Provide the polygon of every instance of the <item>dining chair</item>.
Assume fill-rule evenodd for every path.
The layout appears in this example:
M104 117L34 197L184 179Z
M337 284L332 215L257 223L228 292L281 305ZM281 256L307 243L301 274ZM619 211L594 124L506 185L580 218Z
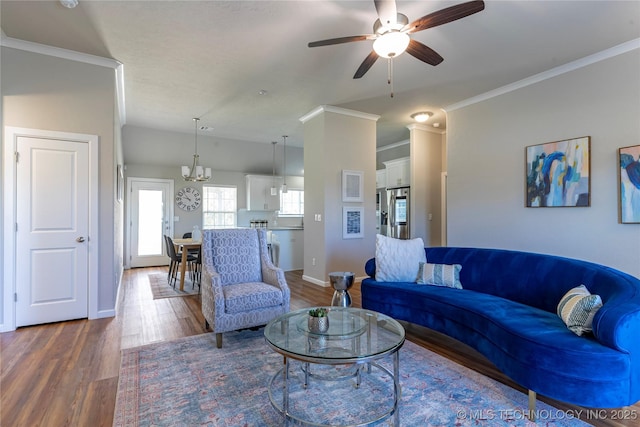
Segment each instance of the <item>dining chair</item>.
M177 278L177 274L180 265L182 261L182 252L176 251L174 243L172 238L167 235L164 235L168 254L171 261L170 264L168 279L168 283L171 284L171 280L173 280L173 286L175 289L175 285ZM190 266L190 263L194 262L196 259L195 255L187 254L187 266Z
M216 335L216 346L222 348L222 333L264 325L278 316L289 312L290 302L290 291L285 278L283 270L274 266L268 254L266 233L264 229L218 229L203 231L202 250L202 310L205 320L205 328L210 328Z
M163 237L165 244L165 248L168 258L169 256L170 261L168 273L167 277L167 281L170 285L171 279L173 276L173 271L175 267L175 257L172 256L172 250L175 254L175 247L173 247L173 251L170 247L170 246L174 246L169 243L169 238L167 235L163 235Z

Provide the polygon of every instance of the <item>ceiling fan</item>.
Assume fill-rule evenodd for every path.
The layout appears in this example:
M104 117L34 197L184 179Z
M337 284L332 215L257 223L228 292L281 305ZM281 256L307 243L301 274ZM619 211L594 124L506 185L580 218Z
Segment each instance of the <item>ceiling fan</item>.
M354 75L353 79L359 79L369 70L379 57L389 58L389 83L391 83L391 74L392 66L391 59L396 57L405 51L416 58L428 64L435 66L442 62L443 58L435 51L422 43L410 38L411 34L451 22L482 11L485 6L483 0L474 0L449 7L424 16L410 23L406 15L397 12L395 0L374 0L375 7L379 18L373 23L373 34L334 38L308 43L308 47L316 47L368 40L374 40L372 52L366 57Z

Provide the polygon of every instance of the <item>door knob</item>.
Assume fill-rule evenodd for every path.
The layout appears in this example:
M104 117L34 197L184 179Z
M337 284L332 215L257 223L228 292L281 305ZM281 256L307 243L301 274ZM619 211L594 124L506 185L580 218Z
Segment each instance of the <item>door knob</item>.
M85 241L84 237L81 236L76 238L76 242L81 243Z

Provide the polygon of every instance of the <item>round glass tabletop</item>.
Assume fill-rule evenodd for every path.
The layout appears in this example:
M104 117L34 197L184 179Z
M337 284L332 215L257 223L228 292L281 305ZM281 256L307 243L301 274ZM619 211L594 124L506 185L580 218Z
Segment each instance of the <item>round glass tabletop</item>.
M395 320L383 314L369 310L347 307L324 307L328 310L329 326L327 332L311 332L308 327L309 308L302 309L285 314L271 321L266 327L264 332L266 341L275 351L291 358L314 363L332 364L364 362L395 352L403 345L405 338L404 328Z

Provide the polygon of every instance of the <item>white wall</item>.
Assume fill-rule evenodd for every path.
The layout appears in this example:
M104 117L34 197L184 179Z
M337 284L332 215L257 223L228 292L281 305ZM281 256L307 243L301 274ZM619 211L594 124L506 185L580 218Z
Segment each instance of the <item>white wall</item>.
M279 141L276 147L276 175L282 175L283 153L283 144L281 136L273 135L265 135L265 143L258 143L218 138L199 132L198 139L198 151L200 164L212 168L217 171L227 171L272 175L273 154L271 140ZM126 125L123 128L124 159L127 164L163 166L170 166L191 165L195 148L195 133L183 133ZM303 168L303 148L291 145L287 140L286 159L287 164L286 169L287 175L299 176L304 175Z
M448 113L448 246L493 247L554 254L601 263L640 277L640 224L620 224L618 220L618 147L640 144L640 51L637 49ZM591 206L584 208L525 208L525 146L573 138L591 135Z
M115 315L115 300L118 278L114 276L114 268L121 253L114 235L118 225L115 219L118 209L114 208L115 200L115 167L119 141L116 132L115 73L114 69L6 47L1 47L3 126L7 126L98 135L100 168L99 173L99 248L98 316Z
M364 275L364 263L375 254L375 176L376 154L375 149L377 116L357 112L328 106L323 106L301 119L304 123L305 195L314 195L305 198L304 277L316 282L327 283L330 271L352 271L359 277ZM363 171L363 202L342 202L342 174L343 170ZM363 238L343 239L342 228L343 207L363 207ZM316 213L323 217L321 222L314 221Z
M410 219L411 219L410 234L412 238L422 237L425 246L438 246L442 245L441 226L441 191L442 151L444 150L443 135L422 124L413 124L408 127L410 131L410 160L411 192Z

